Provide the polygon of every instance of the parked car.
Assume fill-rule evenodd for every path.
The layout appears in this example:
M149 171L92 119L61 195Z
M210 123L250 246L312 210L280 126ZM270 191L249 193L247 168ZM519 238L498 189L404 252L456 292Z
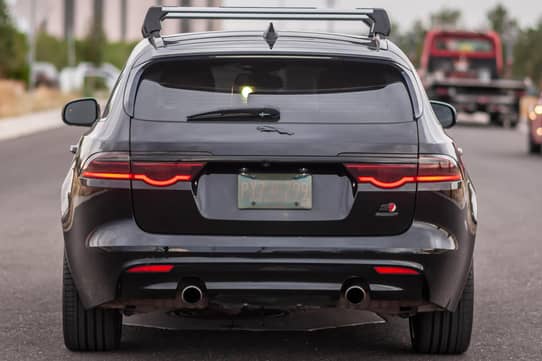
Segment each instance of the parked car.
M75 155L62 188L62 222L64 238L63 324L65 345L71 350L87 351L115 349L120 343L122 318L138 313L160 310L197 317L222 314L232 317L250 309L291 312L307 309L366 310L383 315L409 317L413 348L421 353L460 354L469 347L473 315L473 253L477 223L476 194L456 144L444 131L455 123L455 110L448 104L429 101L412 64L400 49L389 40L390 20L383 9L359 9L350 11L285 8L200 8L150 7L145 19L142 42L132 52L102 114L95 99L81 99L67 104L62 115L66 124L91 127L72 149ZM358 20L371 26L366 37L317 33L277 31L271 23L266 31L218 32L161 36L161 20L196 17L225 19Z
M542 94L537 104L530 110L528 118L529 120L528 143L528 147L529 153L540 153L542 145Z
M89 79L97 79L104 84L107 89L112 89L120 73L120 71L113 65L108 63L104 63L98 67L91 63L81 62L77 66L64 68L60 73L59 80L60 87L63 92L85 91L85 82Z
M56 68L53 64L45 62L35 62L32 67L31 81L33 86L37 87L42 86L53 88L58 87L59 79L59 74Z

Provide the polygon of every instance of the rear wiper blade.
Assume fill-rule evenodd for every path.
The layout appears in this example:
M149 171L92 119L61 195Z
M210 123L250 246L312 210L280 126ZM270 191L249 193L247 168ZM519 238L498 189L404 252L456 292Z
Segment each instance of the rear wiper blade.
M187 116L187 121L224 121L247 120L279 121L280 117L280 113L278 110L271 108L244 108L242 109L231 109L219 110L196 114Z

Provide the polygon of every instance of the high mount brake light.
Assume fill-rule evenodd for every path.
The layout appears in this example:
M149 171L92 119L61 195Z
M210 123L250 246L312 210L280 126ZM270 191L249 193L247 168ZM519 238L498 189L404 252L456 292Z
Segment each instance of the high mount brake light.
M201 171L206 163L180 162L156 162L138 161L130 163L128 159L122 159L116 158L106 155L101 155L91 160L86 166L81 175L86 178L117 180L129 180L142 181L150 185L158 187L165 187L173 185L179 182L187 182L192 181L197 174Z
M408 183L428 183L458 181L462 180L462 176L459 168L454 160L445 156L433 155L420 156L418 164L349 164L345 164L346 170L356 179L358 183L369 183L379 188L388 189L398 188Z

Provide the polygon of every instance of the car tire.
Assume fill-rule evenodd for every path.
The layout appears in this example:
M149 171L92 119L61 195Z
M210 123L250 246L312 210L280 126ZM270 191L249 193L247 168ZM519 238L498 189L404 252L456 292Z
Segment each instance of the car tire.
M69 350L76 351L104 351L113 350L119 347L120 343L122 326L122 314L117 310L111 310L95 308L85 309L80 300L78 292L76 288L65 256L64 255L63 272L63 283L62 312L64 341L65 345Z
M532 139L530 135L528 140L529 144L529 148L528 149L530 154L537 154L541 153L542 148L541 144L535 143Z
M504 125L499 115L491 114L490 115L490 125L499 127L503 127Z
M454 312L442 311L420 313L410 318L410 332L412 345L415 351L422 353L435 354L463 354L468 348L470 343L473 321L473 311L474 289L473 272L471 269L462 296L456 309Z

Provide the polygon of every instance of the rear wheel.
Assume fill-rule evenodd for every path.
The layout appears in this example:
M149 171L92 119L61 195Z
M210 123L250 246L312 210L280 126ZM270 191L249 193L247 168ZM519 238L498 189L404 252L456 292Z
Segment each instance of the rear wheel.
M528 136L529 147L528 149L530 154L536 154L541 153L541 144L535 143L532 138L530 134Z
M470 343L473 320L473 302L474 288L473 273L471 269L461 298L456 310L452 312L447 311L422 313L416 315L410 318L410 328L411 340L413 347L417 352L435 354L460 354L465 352L468 348Z
M503 126L503 123L499 115L497 114L490 114L490 124L494 126L499 126L499 127Z
M67 348L73 351L103 351L117 349L120 343L122 323L122 316L120 312L116 310L108 310L96 308L85 309L81 302L65 257L64 255L63 274L63 307L62 309L64 342Z

